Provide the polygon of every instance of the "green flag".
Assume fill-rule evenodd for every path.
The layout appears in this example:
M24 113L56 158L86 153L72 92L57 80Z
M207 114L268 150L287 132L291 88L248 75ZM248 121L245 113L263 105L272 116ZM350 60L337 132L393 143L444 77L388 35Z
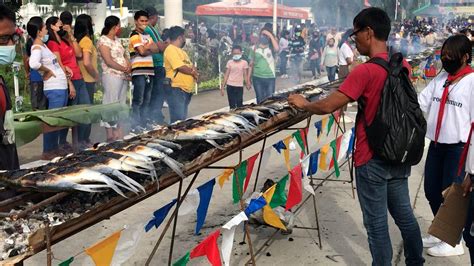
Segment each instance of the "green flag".
M74 257L70 257L70 258L60 263L59 266L68 266L74 261Z
M327 136L328 136L334 123L334 117L331 113L331 115L329 115L329 119L327 127Z
M235 169L233 177L233 204L238 203L241 197L241 193L243 193L243 186L245 179L247 175L247 161L243 161L237 169ZM238 187L237 184L237 176L238 178Z
M303 139L302 138L301 133L299 130L293 133L293 137L295 138L299 145L301 149L305 154L306 152L306 150Z
M287 197L285 189L287 180L288 180L289 176L290 175L286 175L286 176L279 180L277 184L276 188L271 201L270 204L270 206L272 209L276 207L284 205L287 201Z
M186 252L188 253L185 255L177 261L173 263L173 266L183 266L187 265L188 261L189 263L190 257L190 252Z
M338 164L337 155L337 142L338 141L334 140L330 143L330 145L332 149L332 154L334 165L335 173L336 177L338 177L340 176L340 172Z

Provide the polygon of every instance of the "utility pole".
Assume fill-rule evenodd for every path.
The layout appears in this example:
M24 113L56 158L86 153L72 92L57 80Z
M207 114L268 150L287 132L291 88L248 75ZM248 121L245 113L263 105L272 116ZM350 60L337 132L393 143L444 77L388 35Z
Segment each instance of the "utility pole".
M278 0L273 0L273 32L276 37L277 35L277 12Z

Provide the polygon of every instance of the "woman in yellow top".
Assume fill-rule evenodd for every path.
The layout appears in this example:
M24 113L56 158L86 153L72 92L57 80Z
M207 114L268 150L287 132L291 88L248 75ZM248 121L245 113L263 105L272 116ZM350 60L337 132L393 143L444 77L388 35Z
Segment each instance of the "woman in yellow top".
M93 40L93 30L92 19L89 15L81 14L76 19L74 30L74 35L77 40L82 51L82 57L78 61L82 76L85 81L91 104L95 103L94 102L95 85L99 80L98 66L97 59L97 51L94 45Z

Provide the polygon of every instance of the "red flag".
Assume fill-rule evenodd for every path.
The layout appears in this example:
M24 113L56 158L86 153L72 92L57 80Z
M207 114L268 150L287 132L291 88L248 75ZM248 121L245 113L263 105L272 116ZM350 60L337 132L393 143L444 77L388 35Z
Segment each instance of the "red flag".
M256 160L258 158L259 154L258 152L257 154L256 154L248 159L247 162L247 173L244 186L244 192L246 191L251 177Z
M220 254L217 243L217 239L219 238L220 234L220 230L216 230L215 232L210 235L199 244L191 251L190 256L191 259L202 256L206 255L210 263L214 266L220 266L222 265L221 261Z
M310 128L307 128L303 129L299 129L300 135L304 145L305 149L307 148L305 147L308 147L307 143L307 139L306 137L308 133L309 129ZM305 152L303 151L301 151L300 155L300 159L303 159L305 155ZM310 150L306 151L309 152L309 151Z
M302 201L302 169L301 164L298 164L295 168L290 171L290 184L286 206L286 210L290 209Z

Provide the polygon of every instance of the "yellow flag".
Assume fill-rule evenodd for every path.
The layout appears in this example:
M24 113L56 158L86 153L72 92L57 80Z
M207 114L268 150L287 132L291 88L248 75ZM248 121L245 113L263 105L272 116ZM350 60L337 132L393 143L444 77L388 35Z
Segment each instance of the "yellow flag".
M120 0L120 15L122 18L123 14L123 0Z
M329 151L330 149L329 144L326 144L326 145L322 147L320 151L320 155L319 168L322 170L328 170L328 166L329 166L327 162L327 157L330 156Z
M263 212L263 218L266 223L272 226L286 231L287 229L286 228L281 221L278 215L274 212L270 206L270 203L274 193L276 189L276 184L275 184L266 191L262 195L267 203L265 207L264 205Z
M111 235L105 239L84 250L93 260L97 266L106 266L110 265L115 251L116 247L121 235L121 230Z
M229 180L230 175L232 175L233 171L233 169L226 169L218 178L218 183L220 186L222 188L225 182Z
M321 131L324 132L326 130L328 121L328 116L325 116L322 120L322 124L321 129L322 127Z
M289 172L291 169L290 160L290 156L289 151L290 153L289 145L292 138L292 136L289 136L283 140L284 143L286 147L287 148L283 150L284 160L285 158L285 163Z

